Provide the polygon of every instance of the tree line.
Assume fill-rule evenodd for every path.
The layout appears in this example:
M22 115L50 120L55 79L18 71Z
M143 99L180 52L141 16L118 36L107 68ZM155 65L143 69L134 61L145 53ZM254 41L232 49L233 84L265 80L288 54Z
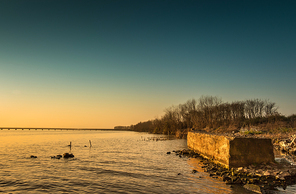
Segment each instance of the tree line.
M156 119L138 123L127 127L130 130L153 133L178 135L185 133L190 129L207 130L216 130L218 129L226 131L230 129L238 129L242 127L248 127L266 123L273 123L283 121L289 124L290 127L294 128L296 124L296 115L292 115L288 117L283 116L278 112L278 108L275 103L268 100L256 99L252 99L241 101L237 101L229 103L227 102L223 102L221 98L210 96L203 96L198 99L191 99L184 103L176 106L172 106L165 109L164 114L161 118L156 118Z

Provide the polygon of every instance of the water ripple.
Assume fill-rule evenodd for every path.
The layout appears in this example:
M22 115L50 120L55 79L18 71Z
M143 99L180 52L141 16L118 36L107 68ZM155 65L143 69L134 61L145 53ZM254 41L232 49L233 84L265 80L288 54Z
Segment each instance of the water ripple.
M152 141L140 141L143 136L154 136L145 133L125 132L83 131L6 131L2 130L0 136L0 178L0 192L9 193L141 193L145 194L156 193L222 193L245 194L250 193L241 187L235 187L231 188L220 180L213 179L201 171L198 161L177 157L172 154L167 156L166 152L186 148L186 140ZM51 159L50 156L66 153L64 152L71 152L75 155L75 159ZM86 147L90 139L92 143L92 148ZM73 146L71 150L67 146L71 140ZM198 173L192 175L192 169L198 169ZM38 158L30 158L30 155L36 155ZM291 191L296 191L292 186Z

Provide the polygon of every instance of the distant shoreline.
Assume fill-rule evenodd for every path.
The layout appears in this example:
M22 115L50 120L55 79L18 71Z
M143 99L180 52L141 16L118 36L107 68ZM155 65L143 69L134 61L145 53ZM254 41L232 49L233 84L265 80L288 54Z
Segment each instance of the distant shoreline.
M106 131L126 131L128 130L116 129L108 129L86 128L36 128L20 127L0 127L0 130L73 130L73 131L75 130L80 131L78 130L82 131L80 130L87 131L101 131L99 130Z

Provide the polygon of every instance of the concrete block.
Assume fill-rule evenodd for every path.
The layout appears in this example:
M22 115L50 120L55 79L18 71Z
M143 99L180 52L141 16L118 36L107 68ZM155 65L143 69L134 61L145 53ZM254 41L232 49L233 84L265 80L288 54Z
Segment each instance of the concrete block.
M211 159L215 162L221 164L227 168L240 167L244 167L253 164L257 164L274 162L274 158L273 147L271 140L272 139L252 138L232 137L223 135L211 134L199 132L188 132L187 140L187 144L190 149L192 149L207 158Z

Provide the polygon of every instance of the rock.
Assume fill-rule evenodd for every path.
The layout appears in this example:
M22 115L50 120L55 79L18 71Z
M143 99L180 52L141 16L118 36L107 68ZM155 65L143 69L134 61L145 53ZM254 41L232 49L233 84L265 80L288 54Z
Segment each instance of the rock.
M225 183L228 184L233 184L232 180L226 180Z
M63 157L62 155L59 155L55 156L51 156L51 159L59 159Z
M234 180L234 183L237 184L242 184L243 182L238 178Z
M269 165L266 165L265 168L269 169L273 169L273 167Z
M185 150L183 150L182 153L184 155L189 155L189 151Z
M64 153L63 156L65 158L73 158L74 156L74 155L70 153L71 154L67 153Z
M269 171L266 171L262 174L265 176L270 176L271 175Z
M278 175L281 177L285 177L283 178L288 177L292 175L288 172L283 172Z
M194 169L193 171L192 169L192 173L196 173L198 171Z
M245 189L252 191L256 193L260 193L261 194L261 188L257 185L251 184L247 184L243 186Z

